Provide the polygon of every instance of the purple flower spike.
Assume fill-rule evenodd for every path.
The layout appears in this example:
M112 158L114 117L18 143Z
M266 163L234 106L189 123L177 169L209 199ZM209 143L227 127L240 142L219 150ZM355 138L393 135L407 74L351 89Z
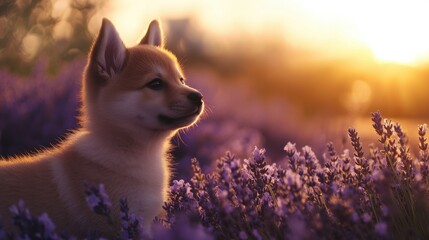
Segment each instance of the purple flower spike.
M108 223L113 224L112 219L110 214L112 205L107 194L105 190L104 184L94 185L90 185L86 183L85 182L84 188L85 186L86 201L91 210L97 214L104 216L107 219Z
M19 232L19 239L46 239L53 240L60 239L55 230L55 224L52 222L47 213L44 213L38 217L34 217L26 207L24 201L20 200L17 205L10 206L10 211L13 215L13 219L14 225L18 228Z

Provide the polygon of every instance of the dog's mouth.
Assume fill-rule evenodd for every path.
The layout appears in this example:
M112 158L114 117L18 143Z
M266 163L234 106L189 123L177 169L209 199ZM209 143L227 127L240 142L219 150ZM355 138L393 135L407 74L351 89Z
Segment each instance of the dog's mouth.
M190 123L195 120L195 119L202 111L202 106L198 106L200 107L197 107L191 112L185 115L177 117L173 117L161 114L159 116L159 121L165 124L170 125L185 125Z

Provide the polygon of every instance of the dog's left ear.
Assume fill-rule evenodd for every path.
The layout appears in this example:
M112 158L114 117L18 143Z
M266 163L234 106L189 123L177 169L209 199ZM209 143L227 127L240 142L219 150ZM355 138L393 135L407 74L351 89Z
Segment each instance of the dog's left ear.
M163 34L162 30L161 25L158 20L153 20L150 24L146 33L142 40L141 39L140 44L147 44L160 47L164 47L164 41Z
M127 50L113 25L108 19L104 18L102 22L102 26L90 53L90 57L97 70L98 75L103 78L108 79L122 70L125 64L126 59L126 55Z

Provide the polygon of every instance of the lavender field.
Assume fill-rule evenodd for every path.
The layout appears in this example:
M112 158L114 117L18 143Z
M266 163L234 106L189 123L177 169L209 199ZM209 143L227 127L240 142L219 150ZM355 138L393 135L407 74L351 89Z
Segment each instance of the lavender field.
M428 203L429 155L426 125L420 125L414 134L417 140L410 147L407 135L399 124L383 118L377 111L371 115L372 134L373 144L365 144L360 140L359 129L344 127L342 144L333 144L316 124L310 129L293 118L294 109L286 104L269 104L253 99L251 92L232 84L227 89L213 79L216 75L196 69L188 72L190 84L204 92L208 111L197 125L181 133L174 141L178 148L174 151L176 172L169 191L170 198L164 205L165 215L154 220L153 239L424 239L429 238L429 207ZM84 61L69 63L57 76L46 75L46 64L40 63L28 77L18 77L5 71L0 72L0 110L1 156L34 152L51 146L66 136L68 131L78 128L80 79ZM0 239L71 239L55 231L55 225L46 214L34 217L22 201L10 209L15 216L13 220L17 231L0 228ZM120 220L121 226L118 239L142 239L141 219L128 211L126 199L121 202L121 220L112 219L109 215L111 205L102 184L86 187L88 206L109 223ZM98 233L90 233L88 239L100 239Z
M185 71L186 82L204 95L205 110L200 120L190 128L182 130L173 139L172 162L173 174L163 212L154 219L150 231L143 228L144 218L130 211L126 195L117 203L111 201L103 182L81 184L88 208L108 228L114 229L117 239L197 239L257 240L286 239L294 240L309 239L429 239L429 135L428 131L429 113L425 108L429 98L429 34L425 32L429 18L426 1L309 1L305 0L259 1L179 1L79 0L0 1L0 159L41 152L58 144L72 131L79 129L81 79L88 52L105 16L110 19L127 47L135 44L152 19L158 19L162 24L166 39L165 47L175 55ZM44 209L29 209L23 200L9 207L12 219L0 216L0 239L77 239L73 233L60 232L48 214L31 214ZM97 231L89 231L85 239L107 239ZM120 215L118 220L111 214L118 211Z

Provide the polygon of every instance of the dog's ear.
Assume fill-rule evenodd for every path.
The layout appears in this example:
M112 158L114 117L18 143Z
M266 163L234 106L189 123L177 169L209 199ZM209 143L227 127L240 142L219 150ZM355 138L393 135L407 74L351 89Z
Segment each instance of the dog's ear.
M146 33L142 40L141 39L140 44L147 44L160 47L164 47L164 41L163 34L162 30L161 25L158 20L153 20L150 24Z
M108 79L117 74L123 69L126 60L127 50L112 23L108 19L104 18L102 21L102 25L98 35L90 53L90 58L95 67L98 74L103 78Z

